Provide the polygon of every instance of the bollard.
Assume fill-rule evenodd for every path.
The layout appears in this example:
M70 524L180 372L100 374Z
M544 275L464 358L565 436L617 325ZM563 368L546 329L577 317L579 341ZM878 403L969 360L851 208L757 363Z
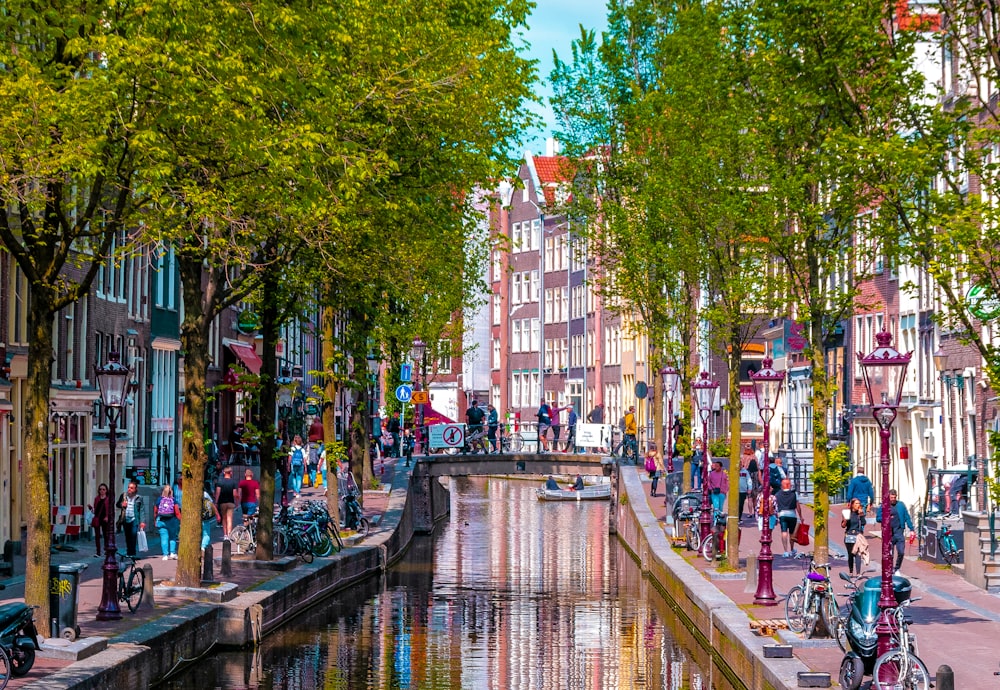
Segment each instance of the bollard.
M753 553L749 553L746 558L746 579L744 593L755 593L757 589L758 577L758 567L757 569L758 559L757 554Z
M950 666L946 665L942 665L937 668L936 686L937 690L955 690L954 672Z
M222 544L222 552L220 570L220 576L225 577L232 577L231 553L232 549L232 543L228 540L224 540Z
M214 582L214 556L212 544L210 544L205 547L203 554L203 565L202 582Z
M142 599L139 608L142 610L152 610L155 608L154 593L154 584L152 567L149 563L142 565L142 570L144 574L143 591Z

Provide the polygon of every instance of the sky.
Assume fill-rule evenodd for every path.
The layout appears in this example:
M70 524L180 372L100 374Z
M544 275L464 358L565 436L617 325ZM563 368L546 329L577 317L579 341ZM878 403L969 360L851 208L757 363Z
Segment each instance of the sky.
M545 142L555 128L555 119L548 99L553 94L547 80L553 66L552 54L554 49L561 59L568 61L571 55L570 48L572 41L579 36L581 23L586 29L597 29L598 38L606 26L606 6L604 0L535 0L537 5L528 21L528 27L523 37L527 43L526 56L538 60L537 70L540 82L536 83L535 90L544 100L544 105L533 105L531 109L544 119L544 126L529 133L522 147L536 154L545 154Z

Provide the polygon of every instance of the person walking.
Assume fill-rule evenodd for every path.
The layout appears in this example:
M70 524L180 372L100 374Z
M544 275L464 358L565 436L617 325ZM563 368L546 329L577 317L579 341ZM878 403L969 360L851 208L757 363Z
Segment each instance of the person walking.
M899 575L904 556L905 544L905 539L907 535L907 530L913 531L914 527L909 511L904 504L898 501L898 495L896 489L890 489L889 493L890 513L891 545L896 551L894 575ZM882 523L882 510L880 505L875 513L877 522Z
M702 464L704 457L703 449L699 446L694 450L691 460L691 486L693 491L696 491L700 489L702 484Z
M861 557L855 553L854 549L858 536L862 534L866 523L865 514L865 509L859 498L855 497L850 499L841 524L845 531L845 536L844 540L847 553L848 574L860 574L862 569Z
M866 476L864 467L859 465L856 470L856 475L852 477L848 485L846 493L846 499L849 505L853 499L857 498L865 512L871 511L875 503L875 495L873 486L871 480Z
M560 412L568 407L557 407L550 407L550 414L552 437L552 448L553 452L559 452L559 443L561 435L561 423Z
M224 467L222 478L217 482L215 490L215 502L222 519L223 540L228 540L231 531L236 503L236 494L238 487L238 483L233 477L233 470L231 466Z
M786 477L781 482L781 486L775 497L778 521L780 526L782 543L785 550L782 555L787 558L795 558L795 543L793 539L798 522L802 520L802 508L797 499L797 495L791 485L791 480Z
M567 435L564 452L569 452L576 453L577 449L575 444L576 432L576 428L579 418L575 408L571 404L567 417Z
M658 483L659 467L656 450L654 446L650 444L647 449L644 464L645 469L651 482L650 496L655 498Z
M497 409L491 404L487 404L487 436L489 443L489 448L491 453L498 453L498 441L497 434L499 426L499 419Z
M201 546L202 552L211 543L211 529L213 521L221 524L221 516L216 505L209 492L210 485L206 482L203 488L201 520L202 528L202 535Z
M98 492L95 498L92 506L88 506L91 510L93 514L91 521L91 526L95 529L96 552L95 557L102 557L102 537L103 537L105 545L109 537L114 510L110 503L110 497L108 494L108 488L105 483L101 483L98 488Z
M159 531L162 557L164 561L177 558L177 545L179 534L179 520L180 508L175 501L171 485L164 485L161 490L161 495L156 504L154 527Z
M729 484L728 473L723 470L721 461L717 460L713 460L711 464L711 469L708 475L708 489L710 494L710 498L714 511L721 513L725 513L726 498Z
M637 438L638 430L635 406L630 406L624 418L624 452L626 455L631 453L634 465L638 463L638 445Z
M539 446L539 452L548 452L549 448L547 434L551 424L551 407L543 400L536 414L537 422L537 431Z
M292 490L295 498L298 498L301 492L305 462L307 455L307 451L303 444L301 435L295 434L288 452L288 460L290 471L289 486Z
M393 440L390 456L396 458L400 457L400 446L401 426L400 415L399 411L394 411L388 423L387 429Z
M747 465L745 465L740 468L738 480L738 518L742 521L744 514L743 509L752 488L751 474Z
M119 510L117 525L124 532L126 543L126 552L129 557L136 557L137 539L138 530L145 530L145 518L143 498L138 493L137 481L131 480L128 485L126 492L119 496L118 502Z
M239 482L236 497L240 503L242 515L245 523L256 514L259 506L260 498L260 489L259 484L255 479L252 469L245 469L245 478Z

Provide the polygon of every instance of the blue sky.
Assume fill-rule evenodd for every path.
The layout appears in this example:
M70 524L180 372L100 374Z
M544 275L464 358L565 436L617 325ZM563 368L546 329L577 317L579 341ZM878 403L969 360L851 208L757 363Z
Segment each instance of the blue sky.
M554 117L548 100L552 92L547 80L553 66L552 51L556 51L563 60L569 60L571 42L579 36L579 28L581 24L588 29L596 29L599 35L606 27L606 6L604 0L535 0L537 5L528 21L529 27L524 36L527 47L527 56L539 61L537 68L541 82L536 85L536 91L545 101L544 105L531 108L543 117L545 124L541 130L530 132L522 147L530 150L536 154L545 154L545 139L550 136L555 124Z

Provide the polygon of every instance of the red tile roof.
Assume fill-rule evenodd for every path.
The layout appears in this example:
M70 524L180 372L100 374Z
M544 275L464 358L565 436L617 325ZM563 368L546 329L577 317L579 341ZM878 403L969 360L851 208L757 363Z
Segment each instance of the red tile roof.
M555 156L547 157L539 156L533 158L536 171L540 181L543 185L561 182L566 182L570 181L574 173L573 167L570 159L564 156Z

